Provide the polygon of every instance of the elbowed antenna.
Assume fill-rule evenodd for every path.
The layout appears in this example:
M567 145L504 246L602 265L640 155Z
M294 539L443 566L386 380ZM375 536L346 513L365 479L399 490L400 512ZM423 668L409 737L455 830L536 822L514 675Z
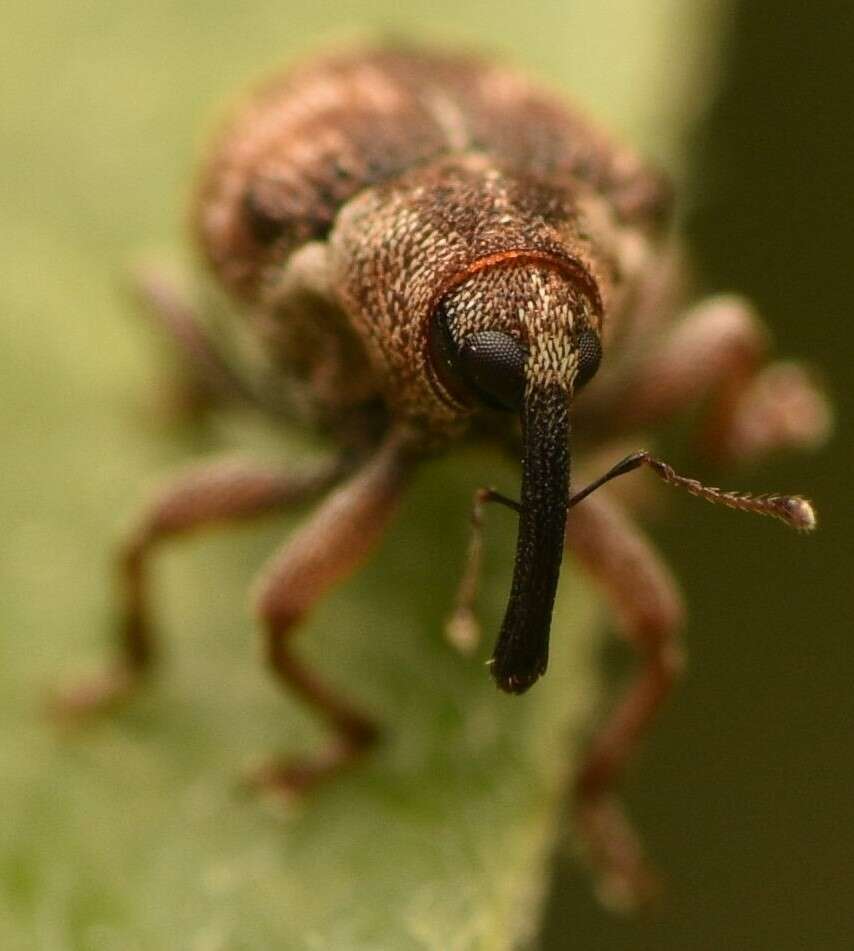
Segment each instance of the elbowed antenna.
M528 385L521 411L523 446L520 515L512 586L502 626L490 664L492 675L501 689L513 693L523 693L547 670L550 626L562 558L569 493L570 454L569 447L569 398L566 390L555 385L542 389Z

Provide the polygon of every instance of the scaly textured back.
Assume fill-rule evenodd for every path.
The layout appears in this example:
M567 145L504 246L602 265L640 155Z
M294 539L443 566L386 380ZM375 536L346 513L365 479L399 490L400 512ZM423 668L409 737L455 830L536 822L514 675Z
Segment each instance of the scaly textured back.
M368 186L390 180L413 167L443 155L471 151L485 152L506 166L538 177L578 178L604 195L622 221L653 225L667 212L667 186L630 150L618 147L580 113L540 90L512 70L468 56L394 48L368 48L316 60L262 85L227 125L203 172L194 215L201 245L216 274L231 292L251 301L270 266L280 266L299 245L327 235L341 206Z

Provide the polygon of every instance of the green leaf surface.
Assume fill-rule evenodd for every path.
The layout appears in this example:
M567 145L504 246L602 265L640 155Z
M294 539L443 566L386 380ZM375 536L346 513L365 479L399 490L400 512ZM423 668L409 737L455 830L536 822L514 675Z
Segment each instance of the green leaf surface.
M0 472L0 711L0 946L6 951L222 949L504 949L532 937L560 823L561 795L598 700L595 609L571 565L558 602L550 674L522 699L499 695L483 667L490 643L474 657L462 658L441 638L442 623L463 557L471 492L486 481L513 493L517 476L494 458L467 451L425 466L377 558L323 604L306 625L300 647L329 677L363 701L387 726L386 743L368 761L288 816L240 792L238 775L255 754L307 750L322 737L319 726L272 685L259 661L246 596L253 574L298 520L293 517L181 542L159 560L156 581L166 664L156 685L122 714L72 735L60 735L43 721L39 708L51 684L96 666L108 648L110 624L109 552L146 486L188 460L229 446L295 462L312 450L295 434L274 433L237 415L206 429L168 421L162 411L162 356L121 292L122 271L139 251L159 245L179 259L184 195L197 139L217 104L260 71L360 28L500 49L556 85L574 86L605 119L673 165L717 5L653 1L591 5L535 4L501 16L493 4L442 4L409 13L388 2L207 4L88 2L7 4L0 50L0 113L3 165L0 229L0 436L4 459ZM510 512L491 512L481 614L488 641L498 627L509 580L514 526Z

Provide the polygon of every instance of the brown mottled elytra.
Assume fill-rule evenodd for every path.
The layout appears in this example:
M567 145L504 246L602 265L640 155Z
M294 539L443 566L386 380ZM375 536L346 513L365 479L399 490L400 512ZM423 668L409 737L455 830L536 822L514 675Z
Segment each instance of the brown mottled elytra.
M225 127L202 167L193 207L194 231L207 265L266 352L265 372L246 373L223 357L182 295L156 273L142 277L141 292L179 345L196 390L211 399L235 399L324 432L336 449L325 464L301 473L231 461L204 465L183 475L146 510L120 553L122 622L118 660L100 678L62 693L56 704L67 716L110 706L130 695L157 657L149 624L148 565L155 547L176 534L322 497L314 513L270 561L257 588L257 608L272 672L327 722L331 739L312 759L268 764L252 780L285 796L303 792L363 755L378 736L373 722L298 659L291 637L319 599L369 555L391 517L418 460L464 441L493 441L522 461L519 502L484 488L476 492L471 547L447 633L458 646L470 646L478 632L473 616L484 504L499 501L519 514L518 541L509 601L490 665L497 687L514 695L526 691L546 672L552 610L564 547L571 551L608 597L623 633L641 655L640 672L592 744L575 782L578 827L604 896L613 903L636 904L652 893L654 878L613 794L623 768L681 668L682 604L670 572L609 490L590 492L639 465L709 501L774 516L801 530L815 526L812 505L800 496L752 496L703 486L643 451L633 453L579 493L570 493L570 444L592 459L698 402L712 404L702 446L718 460L755 458L774 448L818 444L829 429L830 413L822 396L798 363L766 363L767 333L746 302L736 297L717 297L677 314L678 255L667 228L671 195L663 178L572 108L502 66L463 55L380 47L312 61L255 89Z

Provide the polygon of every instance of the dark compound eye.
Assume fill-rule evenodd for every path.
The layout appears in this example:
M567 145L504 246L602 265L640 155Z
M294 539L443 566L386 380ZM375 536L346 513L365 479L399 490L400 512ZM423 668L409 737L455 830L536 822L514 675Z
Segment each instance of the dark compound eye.
M582 387L593 378L597 371L601 362L602 352L600 338L594 330L589 329L583 331L577 339L578 367L574 385L575 389Z
M505 410L520 410L525 389L525 377L524 370L528 352L514 337L498 331L480 331L469 335L463 340L457 359L458 366L464 380L488 405Z
M470 404L473 397L495 409L517 411L521 408L525 389L524 372L528 351L517 339L503 332L486 330L469 333L458 343L451 330L449 316L441 303L435 311L430 326L428 342L431 365L441 385L454 399L464 404Z

